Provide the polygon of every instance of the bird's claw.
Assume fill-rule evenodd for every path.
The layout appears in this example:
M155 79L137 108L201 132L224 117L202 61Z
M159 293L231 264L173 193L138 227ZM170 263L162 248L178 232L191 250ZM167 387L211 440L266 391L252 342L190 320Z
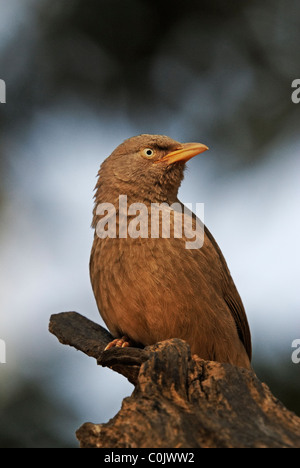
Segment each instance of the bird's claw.
M129 337L123 336L120 338L115 339L109 343L108 344L105 348L104 351L108 350L114 347L125 348L123 347L128 347L130 346L130 342L128 338Z

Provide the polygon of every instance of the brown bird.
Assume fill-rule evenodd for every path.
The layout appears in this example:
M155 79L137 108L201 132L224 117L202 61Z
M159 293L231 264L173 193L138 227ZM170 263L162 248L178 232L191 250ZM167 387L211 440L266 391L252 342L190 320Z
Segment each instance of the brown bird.
M194 143L182 144L166 136L146 134L130 138L117 147L101 166L96 187L94 215L92 226L96 229L90 262L90 273L93 290L100 313L111 333L116 339L109 346L126 346L130 343L145 346L174 337L186 340L195 354L204 359L230 363L239 366L249 368L251 359L251 338L247 319L244 308L221 251L208 229L204 226L204 243L197 248L186 248L191 236L185 231L181 237L175 235L175 221L187 215L194 231L201 223L193 213L183 215L183 206L176 197L184 175L185 163L192 157L208 149L205 145ZM164 203L159 221L159 236L151 236L151 206ZM162 218L166 210L170 213L171 235L165 237ZM137 234L129 236L130 222L136 227ZM120 194L127 203L126 209L120 203ZM140 209L131 211L125 212L129 206ZM167 208L176 202L175 209ZM145 215L144 206L149 209ZM105 224L105 230L98 229ZM116 229L111 229L115 221ZM124 222L127 231L124 235Z

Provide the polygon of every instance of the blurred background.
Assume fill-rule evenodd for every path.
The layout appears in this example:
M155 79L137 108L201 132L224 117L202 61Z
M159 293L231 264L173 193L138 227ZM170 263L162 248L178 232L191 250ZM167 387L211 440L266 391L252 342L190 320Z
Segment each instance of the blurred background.
M299 288L300 266L299 236L300 168L300 105L291 103L292 81L300 76L300 5L298 0L245 0L161 1L157 3L150 0L0 0L0 79L6 80L6 104L0 104L0 336L6 342L7 364L0 364L0 447L78 447L74 432L83 422L105 423L117 413L124 397L131 394L133 388L122 376L96 366L95 361L70 348L62 346L47 330L51 313L74 310L101 324L89 280L88 264L93 233L90 227L94 188L99 165L124 138L143 133L160 133L182 141L199 141L208 145L211 151L190 161L180 193L181 200L190 203L205 202L205 221L222 249L245 306L252 333L254 353L253 366L259 377L286 406L300 415L300 365L291 363L292 341L300 336L300 309Z

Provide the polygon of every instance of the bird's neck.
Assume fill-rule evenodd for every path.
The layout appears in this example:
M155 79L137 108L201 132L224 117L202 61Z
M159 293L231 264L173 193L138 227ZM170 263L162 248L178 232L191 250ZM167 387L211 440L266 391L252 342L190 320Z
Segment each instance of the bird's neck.
M132 205L138 203L144 204L148 209L152 203L167 203L169 206L178 201L177 195L178 189L166 193L158 188L151 187L151 190L147 190L147 187L141 187L138 193L135 187L133 187L129 184L124 183L123 185L121 184L117 187L105 186L105 184L96 184L95 203L93 213L93 219L92 226L96 227L100 216L97 214L97 210L99 211L99 206L109 203L114 206L116 214L125 209L127 210Z

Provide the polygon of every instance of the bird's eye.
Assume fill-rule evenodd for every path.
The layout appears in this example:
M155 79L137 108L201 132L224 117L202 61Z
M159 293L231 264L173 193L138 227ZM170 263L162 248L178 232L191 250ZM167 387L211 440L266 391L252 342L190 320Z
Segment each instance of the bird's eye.
M154 154L154 152L151 148L147 148L143 150L143 155L147 157L147 158L151 158Z

